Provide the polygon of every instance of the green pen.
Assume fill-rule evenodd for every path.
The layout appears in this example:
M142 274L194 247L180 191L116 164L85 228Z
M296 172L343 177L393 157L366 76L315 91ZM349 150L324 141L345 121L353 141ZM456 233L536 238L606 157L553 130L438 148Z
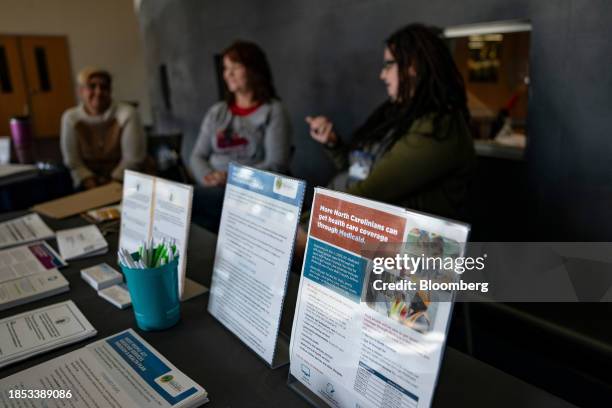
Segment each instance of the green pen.
M154 250L153 256L152 263L151 267L157 267L158 265L158 261L161 254L161 246L158 245Z
M167 248L168 247L164 245L162 248L162 253L161 258L165 261L164 264L167 263L168 257Z

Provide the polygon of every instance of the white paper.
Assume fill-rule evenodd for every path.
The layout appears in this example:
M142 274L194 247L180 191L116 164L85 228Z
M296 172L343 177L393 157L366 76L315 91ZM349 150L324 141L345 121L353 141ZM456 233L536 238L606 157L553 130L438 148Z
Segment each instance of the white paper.
M117 307L121 309L128 308L131 304L131 297L128 289L125 284L118 284L106 288L98 292L98 295L112 304Z
M57 231L56 236L60 253L65 260L69 260L82 258L97 255L104 253L108 250L108 244L96 225L88 225L88 226L69 229Z
M151 228L153 201L153 193L155 181L154 177L131 171L126 170L124 174L123 193L121 208L121 227L119 244L120 248L124 248L131 253L136 252L139 246L144 240L148 240L151 235Z
M6 281L0 283L0 311L16 306L57 294L65 292L69 290L69 283L57 269L50 269L41 272Z
M81 270L81 277L91 286L96 290L101 290L110 286L121 283L123 280L123 275L106 263L101 263Z
M0 223L0 248L3 248L40 240L51 238L55 235L53 232L35 212L24 216Z
M35 355L76 342L95 335L96 331L72 301L67 301L26 312L0 320L0 367L23 360Z
M52 269L65 266L66 264L52 248L46 242L42 241L41 242L33 243L3 250L0 250L0 283Z
M217 244L208 311L218 319L269 364L273 362L283 301L304 190L304 182L245 167L230 165Z
M193 187L183 184L172 182L158 178L156 181L154 197L152 235L156 242L160 242L164 238L169 238L174 240L179 251L178 280L179 296L182 296L184 285L187 260L187 248L190 224L191 222L191 213L193 194Z
M0 137L0 165L8 164L10 161L11 145L11 141L10 137L6 136L2 136L4 137Z
M68 401L75 407L111 406L108 401L112 401L112 406L116 408L133 408L195 407L207 402L207 394L204 389L176 368L131 329L92 343L81 349L69 353L0 380L0 405L11 406L10 392L16 390L59 390L70 391L71 399L24 399L32 407L41 408L49 406L59 407Z
M438 294L422 293L428 300L424 312L415 312L407 306L414 298L387 298L387 292L376 293L374 301L364 301L370 277L365 267L369 262L362 252L363 244L378 245L382 242L401 243L414 236L447 240L451 243L465 243L469 229L467 226L343 194L316 188L311 216L310 227L290 345L291 364L290 371L293 376L329 405L337 407L430 407L445 344L447 328L452 308L452 292L441 302L434 298Z
M179 253L179 262L178 279L179 295L182 296L184 287L187 258L186 260L189 230L191 221L191 214L193 191L193 187L188 185L169 181L126 170L124 176L124 184L121 219L120 246L131 253L136 252L142 243L154 238L156 243L160 243L162 238L171 238L175 240Z

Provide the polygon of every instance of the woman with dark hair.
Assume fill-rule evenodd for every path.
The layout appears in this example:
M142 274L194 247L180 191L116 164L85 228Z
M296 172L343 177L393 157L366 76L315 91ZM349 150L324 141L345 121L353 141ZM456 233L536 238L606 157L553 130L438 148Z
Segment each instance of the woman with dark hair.
M469 116L463 79L437 29L419 24L411 24L392 34L385 42L384 60L380 78L385 84L389 98L377 108L354 134L350 142L344 143L335 133L331 121L324 116L306 117L312 138L325 145L341 172L332 180L330 188L404 207L452 218L462 218L474 155L473 141L468 126Z
M205 115L190 161L192 171L198 185L194 192L194 204L193 213L195 222L214 232L218 229L220 218L229 162L235 162L264 170L283 172L288 169L291 143L291 130L288 116L277 95L273 83L271 71L266 56L256 44L238 40L223 52L223 76L226 86L226 99L213 105Z

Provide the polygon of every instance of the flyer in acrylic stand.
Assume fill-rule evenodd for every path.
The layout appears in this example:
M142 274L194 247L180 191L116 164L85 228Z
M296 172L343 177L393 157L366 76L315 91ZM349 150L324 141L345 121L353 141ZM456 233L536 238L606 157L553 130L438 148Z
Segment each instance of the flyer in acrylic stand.
M285 296L305 187L303 181L247 167L230 164L216 251L208 311L274 369L288 363L288 345L286 340L279 335L279 330L283 301Z
M378 261L386 258L373 255L386 254L393 260L392 254L406 249L413 257L462 257L469 231L466 225L323 189L316 189L312 208L308 238L291 338L289 386L316 406L353 407L430 407L445 345L455 293L448 291L411 290L397 290L397 286L387 286L385 290L382 284L405 282L431 274L445 278L448 271L425 271L419 268L407 269L401 272L386 264L384 269Z
M193 191L192 186L162 179L132 171L126 170L124 178L120 236L119 245L130 252L135 252L142 243L151 239L159 242L164 238L173 239L179 250L178 283L182 301L206 292L207 288L191 280L186 278L187 248L191 218Z

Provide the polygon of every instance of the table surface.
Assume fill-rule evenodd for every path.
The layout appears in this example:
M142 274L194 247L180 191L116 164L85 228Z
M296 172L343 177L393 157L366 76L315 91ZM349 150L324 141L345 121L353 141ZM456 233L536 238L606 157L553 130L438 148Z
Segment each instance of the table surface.
M287 386L288 366L272 370L234 335L226 329L207 312L208 294L187 301L182 304L181 319L177 326L162 332L143 332L136 327L132 309L120 310L98 296L94 290L80 278L80 269L102 262L115 266L118 233L109 233L106 237L109 243L109 250L107 254L83 260L70 262L69 266L61 270L70 283L70 291L65 293L0 312L2 318L69 299L75 303L98 331L97 337L43 354L0 370L0 378L4 377L81 347L87 343L113 334L128 328L133 328L181 371L208 390L210 401L206 407L309 407L308 403ZM433 405L437 407L466 407L477 406L514 407L572 407L573 405L447 346ZM215 250L216 236L192 224L189 242L187 276L205 285L210 285ZM280 330L290 333L300 276L291 273ZM86 225L86 221L78 216L63 220L44 219L53 230ZM24 214L20 212L0 215L0 221ZM51 240L51 245L57 248L55 241Z

